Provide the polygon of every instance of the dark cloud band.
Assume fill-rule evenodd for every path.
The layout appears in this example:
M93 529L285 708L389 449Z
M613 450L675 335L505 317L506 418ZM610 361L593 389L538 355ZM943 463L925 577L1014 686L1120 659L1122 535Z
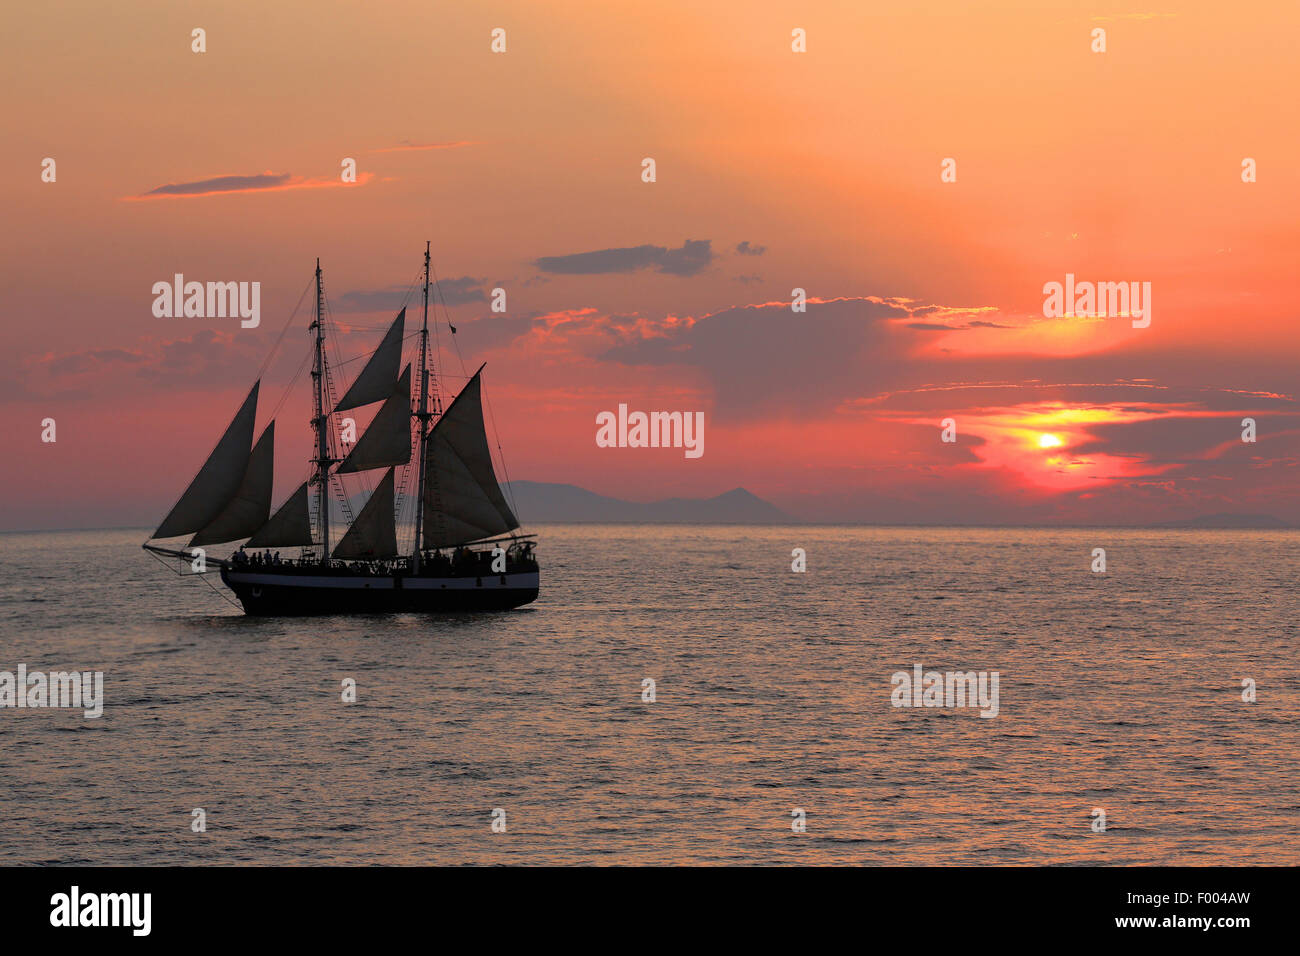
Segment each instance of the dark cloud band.
M686 240L679 249L650 245L600 250L563 256L541 257L533 263L540 271L556 274L583 275L625 273L651 268L665 274L681 276L693 276L711 264L715 257L711 247L711 240Z

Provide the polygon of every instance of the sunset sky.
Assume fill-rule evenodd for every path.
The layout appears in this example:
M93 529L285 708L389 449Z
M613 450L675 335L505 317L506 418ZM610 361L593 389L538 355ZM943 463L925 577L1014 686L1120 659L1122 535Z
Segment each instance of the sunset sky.
M608 3L182 3L178 2L11 4L0 32L0 197L6 226L0 234L0 529L156 524L193 475L242 400L308 283L319 255L344 359L374 347L431 245L465 368L488 362L483 378L511 478L568 483L629 500L715 495L740 485L803 518L823 521L1134 524L1220 513L1267 513L1300 524L1300 307L1300 125L1296 121L1298 4L1000 2ZM705 451L597 448L595 416L622 403L639 410L705 411ZM261 327L230 318L155 318L151 286L181 272L188 280L261 282ZM1151 327L1137 330L1127 318L1043 318L1044 283L1076 279L1152 283ZM299 387L277 421L277 502L305 477L309 410ZM306 301L263 383L259 433L310 345ZM463 375L439 312L443 367ZM41 443L41 419L57 420L57 443ZM490 312L492 288L506 289L508 311ZM957 442L940 442L942 419L956 420ZM1257 420L1258 442L1241 441L1244 417ZM941 161L956 159L957 182L941 182ZM789 307L796 286L810 297L805 314ZM346 157L357 160L357 183L340 181ZM206 30L206 53L191 52L193 28ZM791 51L793 29L806 30L807 53ZM490 50L495 27L506 30L506 53ZM1258 182L1241 181L1246 157L1256 160ZM642 182L643 158L655 159L657 181ZM44 158L56 160L56 182L41 181ZM1106 30L1106 53L1091 51L1095 28Z

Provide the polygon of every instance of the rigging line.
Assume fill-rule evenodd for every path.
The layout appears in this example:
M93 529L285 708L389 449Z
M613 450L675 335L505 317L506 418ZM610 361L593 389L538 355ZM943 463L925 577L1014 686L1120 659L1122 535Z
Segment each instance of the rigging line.
M419 513L422 491L420 473L422 465L420 459L422 449L421 436L425 423L416 413L420 406L416 393L425 387L424 381L414 383L410 397L410 407L409 438L412 450L409 462L403 469L403 488L410 488L402 505L402 512L396 519L403 535L403 549L414 553L418 534L417 527L421 517ZM421 367L416 364L420 356L420 348L415 348L409 360L413 369ZM422 367L425 372L429 370L426 362ZM420 378L426 378L417 372Z
M257 372L256 378L260 379L269 367L287 332L298 312L308 292L314 284L314 276L308 283L276 340L271 351Z
M436 320L436 312L435 310L434 337L435 349L432 363L429 367L431 373L428 377L430 382L435 382L438 376L442 374L441 347L441 343L438 324ZM434 401L432 410L436 414L440 413L437 400ZM422 389L425 383L422 383Z
M321 297L323 301L323 313L321 317L321 324L325 337L326 353L332 347L337 361L342 346L338 342L335 326L334 314L322 279L321 290ZM329 401L329 410L322 408L322 414L328 417L333 414L333 409L338 400L335 390L332 371L340 363L330 360L327 354L322 364L324 382ZM334 430L330 428L328 436L330 457L334 457L339 452Z
M435 317L436 315L437 301L441 301L444 321L452 332L451 338L462 372L461 378L467 381L468 377L463 355L459 347L459 343L455 334L455 329L451 322L444 295L441 291L440 283L435 270L433 270L434 286L436 295L435 304ZM435 344L438 361L438 368L443 368L441 357L441 340L436 320L435 322ZM440 392L436 394L440 402Z
M345 476L341 474L336 469L330 473L333 479L332 486L345 518L345 524L350 527L356 521L356 514L353 510L351 500L345 480ZM372 491L369 481L369 475L365 472L348 473L348 477L356 477L362 488L367 494L367 501Z
M414 291L419 285L422 279L423 274L423 270L417 270L415 277L407 287L397 311L399 312L408 306ZM368 326L363 323L348 322L349 326L356 325L360 327L381 328L386 326L381 325L377 326ZM391 320L387 321L391 324Z
M186 576L183 572L178 569L173 569L169 562L171 560L153 552L147 552L151 558L156 560L170 571L173 571L178 577L182 577ZM177 558L177 562L183 559Z
M422 270L420 270L407 288L397 312L409 306L410 299L422 276ZM334 325L341 328L345 325L349 328L363 328L372 329L387 328L391 326L393 320L388 320L382 325L373 325L351 321L344 323L334 320ZM360 358L374 353L374 351L335 363L340 366L356 361ZM343 354L341 347L339 347L339 355ZM332 309L330 315L333 320Z
M328 399L328 407L321 408L327 424L327 451L331 458L340 457L340 443L335 429L328 427L332 410L338 403L332 370L337 363L328 360L331 347L337 357L341 349L336 332L334 315L322 278L321 289L322 313L320 317L321 329L324 334L324 353L322 357L322 375L325 395ZM324 507L332 509L329 499L332 492L341 506L345 524L351 526L356 520L342 478L336 468L332 471L327 469L325 475L326 494ZM332 542L325 543L332 550Z
M354 363L372 356L378 351L378 348L358 355L353 358L334 363L334 368L339 368L346 365ZM418 337L420 333L417 331L403 337L402 342L405 343L414 338Z
M420 285L421 278L424 278L424 269L417 269L415 276L407 287L406 293L402 294L402 303L398 308L399 312L406 308L411 301L411 294L415 293L416 287ZM373 325L368 328L383 328L379 325ZM347 299L347 294L343 294L343 298Z
M402 308L407 307L414 292L422 283L423 273L423 269L418 269L408 288L402 301Z
M490 400L485 391L481 392L488 409L488 413L496 442L504 476L506 480L511 506L517 520L519 520L519 510L515 499L513 487L508 474L508 468L500 441ZM444 317L449 327L451 327L450 317L440 287L437 283L436 270L434 274L435 286L438 296L442 301ZM456 337L453 333L451 338L461 365L463 375L467 376L467 369Z
M345 353L338 337L339 333L337 330L345 325L349 328L386 329L391 328L394 320L389 320L379 325L374 325L351 323L342 323L334 319L332 310L329 310L333 328L327 329L327 335L334 336L335 349L340 359L333 364L338 367L350 364L372 355L377 352L378 348L359 354L351 358L344 359L340 358ZM418 331L403 336L403 343L419 334ZM404 300L401 309L407 308L407 304ZM409 300L410 293L408 290L407 296Z
M414 546L413 534L408 535L406 528L406 519L408 512L414 513L414 496L409 493L407 485L414 485L415 481L412 477L412 469L409 464L398 466L401 477L397 479L397 496L395 500L395 512L394 516L395 526L401 535L401 546L403 550L407 549L409 538L409 545Z
M220 597L242 612L243 610L242 606L233 600L223 592L217 589L208 579L208 573L186 575L185 573L179 570L175 570L177 577L199 577ZM172 570L168 559L153 552L149 552L150 556L169 569L167 570ZM184 559L176 559L179 561Z
M356 514L353 510L347 483L336 465L331 473L336 485L334 490L343 512L346 525L350 527L356 521ZM332 345L336 354L341 353L341 348L336 331L332 312L327 299L326 310L330 321L325 326L327 345ZM374 491L370 478L369 469L358 472L350 472L347 476L356 478L356 483L365 494L364 506ZM338 399L334 392L333 376L327 374L331 407L337 404ZM332 454L346 459L341 445ZM331 370L345 363L334 362L330 364ZM348 453L357 446L354 442ZM366 426L367 432L374 419ZM331 429L331 441L335 437Z
M206 573L200 576L208 586L212 589L214 593L225 600L237 609L243 612L242 606L223 592L216 588L217 587L207 580L208 576Z
M271 352L255 375L255 381L259 381L264 375L299 309L307 293L314 283L314 275L304 290L297 304L285 324L276 340ZM283 404L288 393L287 388L285 394L281 397L280 402L270 417L273 418ZM184 495L183 491L173 504L172 509L178 503ZM146 540L153 540L152 536Z
M304 356L297 370L286 386L279 401L272 411L270 416L271 420L275 419L283 407L296 384L312 358L311 352L307 352Z
M346 523L350 526L355 520L347 485L344 475L338 472L337 466L331 474L337 482L336 494L344 512ZM330 321L325 326L327 345L331 346L336 354L342 354L342 348L336 328L337 322L333 320L333 312L326 300L326 308ZM361 491L365 493L367 502L375 490L370 481L369 469L364 471L347 473L349 477L355 476ZM331 371L371 356L377 352L377 348L369 352L363 353L350 359L329 363ZM333 379L331 375L328 379L332 406L337 403L333 390ZM403 337L403 345L420 334L417 332ZM338 453L344 458L342 447ZM355 442L348 451L355 447Z
M414 501L415 497L414 488L418 481L411 466L416 463L418 455L413 452L406 463L395 466L398 470L395 474L395 487L394 518L396 527L403 528L408 507L413 516L415 508ZM413 368L416 363L416 356L412 355L409 359L409 363ZM421 333L417 332L404 338L403 342L416 337ZM412 388L410 399L414 404L416 390ZM414 439L415 431L412 427L408 444ZM407 358L404 352L401 359Z
M436 270L432 270L437 298L442 302L443 313L444 319L450 329L452 325L444 296L441 290ZM451 337L456 350L457 356L462 368L462 374L466 376L467 370L454 332Z
M337 360L342 355L342 347L335 327L336 323L333 318L333 313L327 298L325 306L329 321L324 325L328 349L332 347L336 360L328 362L327 379L331 410L338 402L338 397L335 393L333 371L347 363ZM333 429L330 438L334 438ZM337 454L332 449L331 454Z
M395 312L393 318L376 322L360 322L353 320L338 320L338 327L343 334L350 334L352 331L361 329L368 330L376 330L389 328L397 314Z
M499 436L490 399L484 390L479 391L486 405L493 432L493 436L496 441L498 452L507 486L510 503L516 519L522 528L522 522L519 517L519 510L515 499L513 485L509 478L508 468Z
M351 472L347 473L349 477L355 475L362 491L366 492L367 500L374 490L371 485L369 471L372 469L369 469L358 472ZM346 499L348 498L346 485L344 483L344 475L338 472L336 467L333 473L334 477L337 479L342 490L345 506L350 516L350 504ZM419 332L403 337L404 343L418 336ZM371 420L367 425L365 431L369 430L370 426L374 424L373 416ZM349 453L356 447L356 443L353 443L351 448L347 449ZM350 524L352 519L350 518L348 523ZM327 326L327 335L329 330ZM366 356L357 356L360 358ZM342 453L342 449L340 449L340 454ZM348 360L355 361L358 359ZM399 362L400 365L400 357Z

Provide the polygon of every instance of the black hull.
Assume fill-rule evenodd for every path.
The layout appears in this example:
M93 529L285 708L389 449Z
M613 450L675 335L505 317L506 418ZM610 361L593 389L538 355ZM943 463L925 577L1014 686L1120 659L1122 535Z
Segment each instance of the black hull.
M403 612L426 613L457 613L510 610L532 602L539 596L538 571L442 578L404 575L323 575L318 572L302 573L244 571L223 567L221 574L224 583L235 593L247 614L258 616L290 616L368 614Z

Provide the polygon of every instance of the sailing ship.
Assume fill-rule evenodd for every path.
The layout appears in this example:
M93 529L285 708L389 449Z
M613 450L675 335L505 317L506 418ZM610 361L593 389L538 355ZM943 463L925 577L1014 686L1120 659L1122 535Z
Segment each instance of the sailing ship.
M534 554L537 536L524 533L496 478L483 415L480 366L445 409L429 348L430 252L426 244L423 274L423 322L419 334L417 396L413 395L410 362L401 370L406 308L401 310L340 401L332 402L333 382L326 344L327 310L319 258L316 265L312 371L314 453L307 478L272 515L274 419L253 444L260 376L197 475L143 547L155 555L187 561L196 568L214 565L249 615L283 615L506 610L532 602L539 593L539 567ZM344 453L335 415L382 402L366 430ZM401 469L403 487L414 472L414 495L401 495L404 506L414 497L412 547L399 549L395 474ZM382 470L382 477L354 519L341 477ZM336 543L331 536L331 505L337 499L347 528ZM228 559L207 558L207 546L244 542ZM191 535L184 549L152 542ZM298 557L281 560L277 548L302 548Z

